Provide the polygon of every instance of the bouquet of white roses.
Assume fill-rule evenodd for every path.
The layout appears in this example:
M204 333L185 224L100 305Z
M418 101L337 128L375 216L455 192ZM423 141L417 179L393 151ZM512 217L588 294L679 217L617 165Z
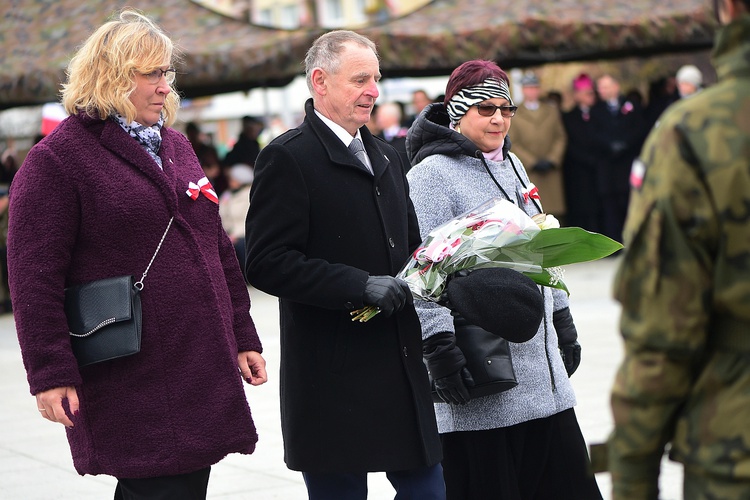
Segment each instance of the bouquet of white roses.
M532 218L515 205L500 198L493 198L473 209L444 223L431 231L396 277L407 282L414 297L423 300L437 302L444 293L448 278L457 271L496 267L511 268L523 273L541 285L567 290L562 278L562 265L596 260L609 255L622 248L621 244L603 235L587 231L577 227L561 228L553 216L540 214ZM353 312L353 320L366 321L379 312L377 308L370 306Z

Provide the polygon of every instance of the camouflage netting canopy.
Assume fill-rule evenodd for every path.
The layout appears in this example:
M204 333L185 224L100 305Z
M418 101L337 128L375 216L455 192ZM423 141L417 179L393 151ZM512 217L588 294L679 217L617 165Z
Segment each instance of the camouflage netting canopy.
M60 88L69 59L92 32L124 7L133 7L143 12L156 21L182 49L184 63L180 69L185 73L178 76L177 87L187 98L263 86L278 86L286 84L303 71L302 63L306 50L320 31L300 30L293 31L256 26L219 14L187 0L94 0L4 0L0 6L0 109L59 100Z
M494 59L505 69L551 63L654 55L710 48L717 25L708 0L435 0L419 10L381 25L357 30L377 42L382 59L380 67L385 77L446 75L463 62L472 59Z
M400 18L356 30L376 41L381 57L381 70L385 77L447 75L463 61L479 58L495 60L505 69L555 62L578 61L652 55L710 48L716 27L709 0L435 0L421 8ZM176 86L188 98L259 87L284 85L303 72L304 53L322 29L283 30L253 25L215 13L188 0L4 0L0 5L0 109L57 100L67 61L89 34L125 5L139 9L159 23L184 50L184 74L180 75Z

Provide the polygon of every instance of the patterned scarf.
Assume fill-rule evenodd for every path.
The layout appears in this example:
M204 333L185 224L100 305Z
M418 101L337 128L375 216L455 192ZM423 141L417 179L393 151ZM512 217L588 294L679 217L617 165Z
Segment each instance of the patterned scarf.
M143 146L157 164L159 168L163 170L161 158L158 155L161 143L161 138L160 131L164 122L163 116L160 116L159 120L155 125L148 127L135 121L128 123L125 117L121 116L118 112L112 116L126 132Z
M509 103L509 105L513 105L508 85L505 81L490 78L477 85L462 89L451 97L447 105L447 110L452 124L456 125L465 114L467 113L471 106L493 98L499 98L506 99Z

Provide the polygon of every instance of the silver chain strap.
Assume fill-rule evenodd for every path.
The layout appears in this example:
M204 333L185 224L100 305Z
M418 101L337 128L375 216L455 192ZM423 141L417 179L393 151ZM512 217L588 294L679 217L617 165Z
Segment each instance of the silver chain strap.
M173 221L174 217L171 217L166 229L153 255L140 280L135 283L134 286L137 290L141 291L144 287L143 283L147 275L149 270L157 255L164 241Z

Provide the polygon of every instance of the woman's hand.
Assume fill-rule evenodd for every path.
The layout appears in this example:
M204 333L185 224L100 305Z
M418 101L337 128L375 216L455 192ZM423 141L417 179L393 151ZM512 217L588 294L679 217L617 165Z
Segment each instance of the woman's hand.
M63 406L63 400L68 399L69 408L71 413L75 416L78 412L79 408L79 402L76 390L73 386L50 389L36 394L37 408L43 417L53 422L58 422L68 427L75 426L66 413Z
M265 367L266 363L261 354L255 351L243 351L238 354L238 365L244 379L253 386L257 386L261 385L267 381L267 375Z

